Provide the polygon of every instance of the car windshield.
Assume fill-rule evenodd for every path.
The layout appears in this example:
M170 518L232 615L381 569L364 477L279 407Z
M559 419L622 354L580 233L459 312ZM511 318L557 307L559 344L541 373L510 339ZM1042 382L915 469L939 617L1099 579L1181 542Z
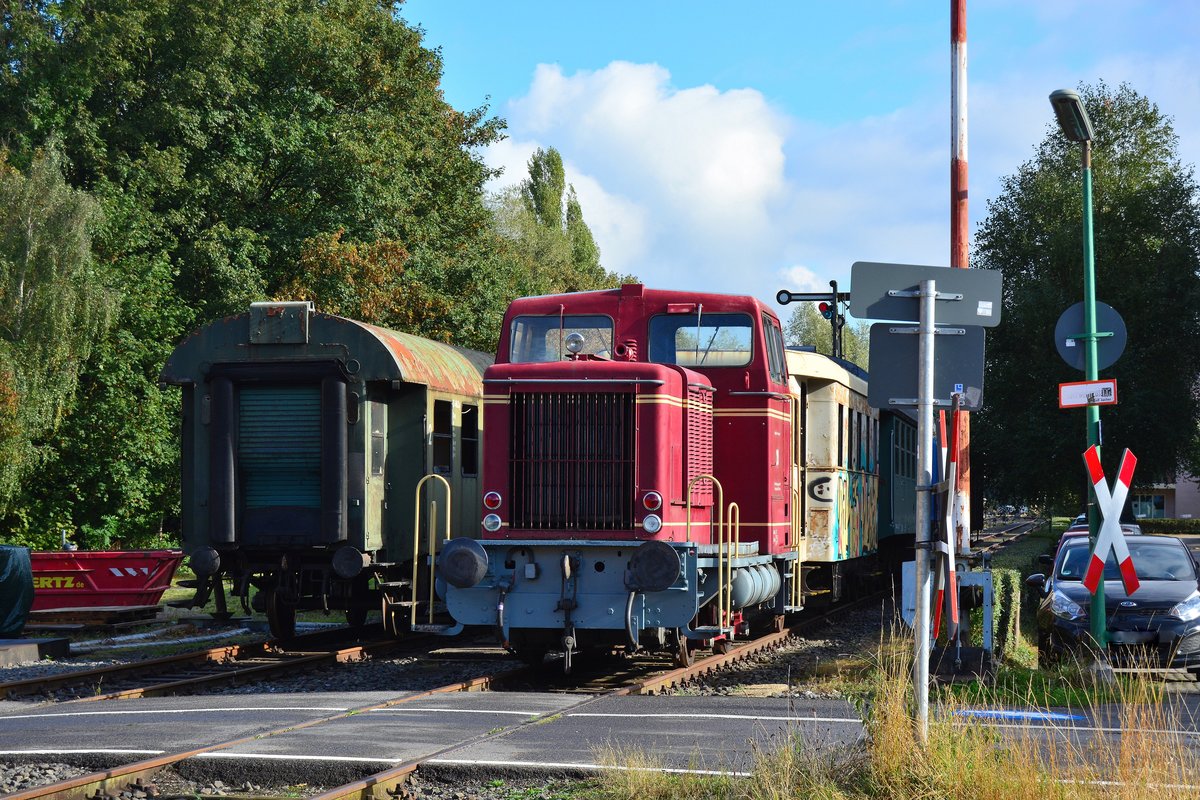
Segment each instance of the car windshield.
M1173 541L1139 541L1126 539L1138 579L1143 581L1196 580L1196 575L1190 555L1185 547ZM1090 552L1088 542L1083 538L1078 542L1071 542L1064 546L1060 554L1057 571L1057 579L1067 581L1081 581L1086 573ZM1120 569L1111 551L1105 564L1104 577L1106 581L1120 581Z

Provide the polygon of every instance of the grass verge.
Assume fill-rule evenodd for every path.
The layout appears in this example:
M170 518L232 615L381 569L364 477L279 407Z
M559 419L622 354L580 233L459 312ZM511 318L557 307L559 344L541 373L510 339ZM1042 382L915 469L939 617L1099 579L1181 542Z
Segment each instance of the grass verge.
M1200 797L1200 763L1186 736L1175 733L1181 727L1159 684L1144 678L1116 684L1114 705L1093 705L1089 710L1095 726L1112 731L1077 731L1038 722L1000 724L964 714L968 709L957 696L943 695L933 700L926 743L917 744L910 697L911 642L892 640L881 646L873 686L863 711L865 736L857 747L815 746L796 735L758 753L747 777L663 773L661 763L645 752L607 748L599 760L617 769L606 772L596 785L579 795L603 800L744 798L748 800L781 800L785 798L821 798L827 800L924 800L931 797L964 800L1149 800Z

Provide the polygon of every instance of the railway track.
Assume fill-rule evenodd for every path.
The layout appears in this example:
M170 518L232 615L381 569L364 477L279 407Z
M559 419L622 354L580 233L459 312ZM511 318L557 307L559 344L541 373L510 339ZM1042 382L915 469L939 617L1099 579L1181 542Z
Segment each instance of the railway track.
M18 699L34 696L74 703L183 694L258 681L346 662L422 649L432 637L414 636L401 640L384 635L382 626L369 626L353 637L355 643L347 645L347 628L300 635L285 643L270 639L246 644L222 646L170 656L0 684L0 699Z
M504 736L519 728L544 722L552 716L570 713L611 697L657 693L731 666L744 659L779 646L808 629L859 606L880 600L882 592L803 618L789 628L734 645L729 651L697 659L690 667L664 668L665 659L632 660L627 670L618 670L610 681L600 682L588 676L553 690L575 693L579 701L534 716L519 725L475 736L316 795L323 800L342 800L352 798L363 800L402 796L402 785L423 763L448 757L456 752L493 738ZM156 775L186 760L305 728L328 724L370 711L399 707L441 694L476 691L507 690L539 680L545 681L550 665L545 669L526 666L492 672L381 703L357 708L248 737L244 737L193 750L165 755L60 782L7 795L10 800L80 800L118 796L130 790L157 796L154 781Z
M997 529L986 531L974 541L975 553L988 555L1049 523L1046 519L1037 518L1030 520L1021 520L1007 524Z

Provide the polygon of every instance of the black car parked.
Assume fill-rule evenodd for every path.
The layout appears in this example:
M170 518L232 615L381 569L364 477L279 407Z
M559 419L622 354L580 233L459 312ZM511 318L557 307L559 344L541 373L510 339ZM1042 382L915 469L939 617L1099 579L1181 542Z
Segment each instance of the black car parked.
M1104 584L1110 657L1115 661L1149 666L1185 668L1200 679L1200 592L1198 588L1197 564L1183 542L1173 537L1130 535L1125 537L1141 586L1131 597L1125 593L1118 566L1111 553L1104 569ZM1042 594L1037 613L1039 660L1045 665L1091 641L1089 615L1091 595L1082 582L1089 559L1089 542L1083 535L1063 539L1049 575L1034 574L1025 583Z

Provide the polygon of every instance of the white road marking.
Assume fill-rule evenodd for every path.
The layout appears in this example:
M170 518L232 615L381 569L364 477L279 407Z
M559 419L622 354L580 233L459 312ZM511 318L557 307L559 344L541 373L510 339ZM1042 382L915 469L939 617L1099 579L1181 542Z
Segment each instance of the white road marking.
M349 707L304 707L274 706L268 707L211 708L181 709L135 710L71 712L13 715L0 715L0 723L12 719L33 719L99 716L167 715L172 714L215 713L275 711L347 712Z
M446 759L429 759L425 764L436 764L462 766L521 767L540 769L550 768L557 769L573 769L597 771L626 771L740 777L750 777L752 773L747 772L712 770L703 770L680 768L637 768L589 763L559 762L531 762L500 760Z
M677 713L594 713L586 712L564 715L576 717L619 718L689 718L719 720L745 720L768 721L809 722L850 723L862 725L862 720L857 718L811 717L756 715L716 714Z
M1200 736L1200 731L1196 730L1168 729L1131 729L1119 727L1110 727L1075 725L1071 724L1061 725L1031 724L1003 723L994 722L985 723L988 727L1018 729L1039 729L1066 732L1076 731L1084 732L1123 733L1140 733L1194 736Z
M372 709L370 713L377 713L395 714L413 712L456 713L465 714L486 714L537 717L544 713L556 713L554 712L475 709L453 709L398 706L388 708Z
M0 751L0 756L74 754L112 754L135 755L159 755L167 752L163 750L112 749L32 749L30 750L22 750Z
M401 763L407 759L400 758L387 758L365 757L318 755L298 755L254 753L234 753L222 751L198 753L195 758L222 759L253 759L283 761L317 761L340 762L365 762L387 764Z
M764 721L814 722L846 723L863 724L860 718L808 717L765 715L708 714L684 713L635 713L565 712L560 715L565 717L610 718L634 718L638 719L661 718L667 719L682 718L743 720ZM536 717L546 714L554 715L560 712L548 711L505 711L475 708L467 709L457 708L453 709L399 706L394 708L376 709L370 713L383 713L396 714L410 712L420 712L503 715Z

